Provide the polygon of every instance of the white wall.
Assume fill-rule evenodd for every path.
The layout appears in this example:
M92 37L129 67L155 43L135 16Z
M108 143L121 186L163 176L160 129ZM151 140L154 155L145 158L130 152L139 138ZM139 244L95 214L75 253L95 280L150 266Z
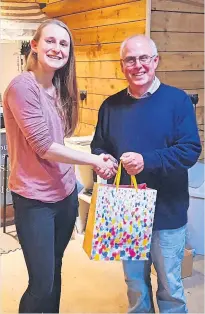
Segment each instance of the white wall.
M20 55L20 51L21 41L17 42L10 41L12 42L0 43L0 92L2 96L6 88L12 79L21 72L20 60L19 55Z

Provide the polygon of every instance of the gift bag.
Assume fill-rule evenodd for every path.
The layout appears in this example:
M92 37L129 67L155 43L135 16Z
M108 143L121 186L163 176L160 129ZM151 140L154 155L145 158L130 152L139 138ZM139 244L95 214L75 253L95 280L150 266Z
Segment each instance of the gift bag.
M120 186L121 168L121 162L113 185L107 184L94 184L93 192L90 206L83 247L89 258L97 261L102 260L110 261L111 260L147 260L149 256L156 199L157 191L146 187L147 184L137 185L135 176L131 176L132 185L128 186Z

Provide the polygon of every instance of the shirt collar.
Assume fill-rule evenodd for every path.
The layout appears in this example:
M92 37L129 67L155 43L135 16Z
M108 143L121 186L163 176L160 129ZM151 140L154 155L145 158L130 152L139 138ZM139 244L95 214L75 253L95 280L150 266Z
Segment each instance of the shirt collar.
M147 91L140 97L138 98L132 95L129 89L129 86L127 89L127 95L131 96L132 98L139 99L148 97L152 95L159 87L161 83L159 79L156 77L155 77L151 85Z

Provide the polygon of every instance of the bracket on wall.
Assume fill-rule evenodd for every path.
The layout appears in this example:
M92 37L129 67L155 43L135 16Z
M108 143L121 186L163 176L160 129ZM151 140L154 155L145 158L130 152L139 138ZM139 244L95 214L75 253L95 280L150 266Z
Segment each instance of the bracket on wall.
M46 7L46 3L39 3L39 5L40 9L44 9Z
M196 112L196 106L199 100L198 94L188 94L188 95L190 98L195 109Z
M83 90L80 90L80 97L81 101L85 100L87 97L87 91Z

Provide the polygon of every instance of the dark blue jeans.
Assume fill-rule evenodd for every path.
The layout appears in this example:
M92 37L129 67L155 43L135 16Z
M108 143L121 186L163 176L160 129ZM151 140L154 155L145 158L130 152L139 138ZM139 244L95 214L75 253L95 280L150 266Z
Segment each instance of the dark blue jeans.
M59 313L59 309L61 289L61 268L64 251L71 237L74 227L78 210L78 204L77 187L74 192L63 200L55 203L44 203L40 201L25 198L17 194L13 193L12 194L15 211L15 220L17 232L24 256L28 271L29 279L28 287L21 299L19 309L19 313Z

